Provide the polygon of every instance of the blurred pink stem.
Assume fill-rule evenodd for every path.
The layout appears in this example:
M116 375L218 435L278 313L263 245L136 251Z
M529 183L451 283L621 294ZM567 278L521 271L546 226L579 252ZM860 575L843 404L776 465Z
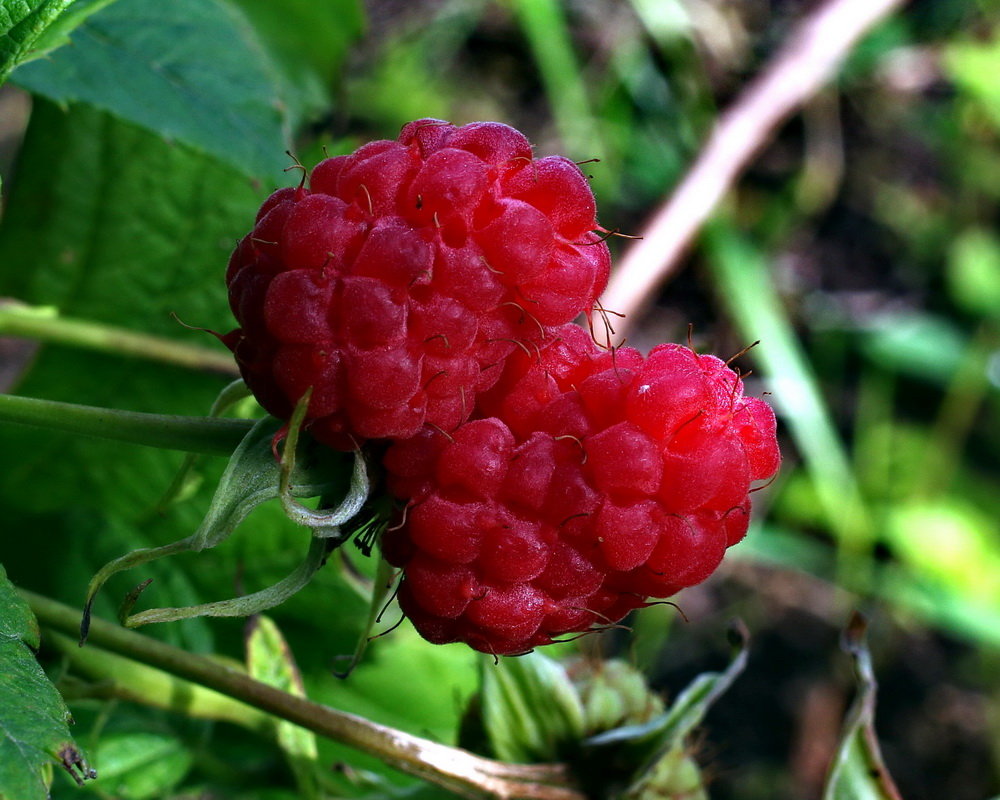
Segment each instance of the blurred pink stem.
M753 156L768 143L778 126L831 79L850 50L871 28L906 0L828 0L800 23L770 63L719 118L703 150L671 196L662 205L643 232L643 238L632 245L615 271L601 302L604 308L628 315L625 320L615 320L616 340L620 341L642 307L677 268L695 236ZM604 330L601 320L595 318L595 332Z

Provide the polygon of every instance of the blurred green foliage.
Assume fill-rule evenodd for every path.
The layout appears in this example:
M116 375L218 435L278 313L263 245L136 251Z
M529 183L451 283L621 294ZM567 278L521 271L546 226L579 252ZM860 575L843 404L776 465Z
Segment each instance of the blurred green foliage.
M765 62L804 11L798 3L709 0L438 0L213 0L207 3L82 2L64 26L44 31L66 3L1 1L0 74L33 93L30 121L24 131L5 118L2 141L19 150L15 166L3 178L4 214L0 228L0 294L76 316L213 347L213 340L170 319L224 331L231 325L221 276L230 250L269 190L298 180L281 153L289 148L306 163L395 132L411 118L500 119L524 130L542 153L563 152L588 164L604 225L634 233L689 166L714 121ZM741 363L758 369L747 385L771 393L781 412L785 463L778 480L755 496L758 522L719 578L745 590L739 601L716 601L715 615L737 610L767 625L768 597L806 577L835 595L826 607L800 610L836 621L858 603L876 609L891 630L925 631L964 655L948 679L1000 715L1000 109L1000 4L993 0L927 0L912 3L860 43L834 85L808 105L756 159L687 261L630 335L637 346L684 338L692 322L697 346L727 355L764 339ZM182 456L0 425L0 558L14 582L76 605L95 569L122 551L176 540L196 527L222 469L215 460L200 461L184 499L162 514L157 505ZM476 688L475 658L465 648L426 646L405 626L370 646L361 665L342 683L328 677L366 629L372 563L351 552L360 575L333 560L310 587L273 612L314 699L444 741L454 741L462 708ZM99 685L75 685L76 734L103 776L86 790L102 797L293 797L298 774L272 742L236 727L102 700ZM206 414L222 377L47 345L4 391L133 410ZM196 603L274 583L294 568L307 536L267 507L217 551L148 566L156 605ZM320 740L321 789L329 796L400 796L420 790L372 759ZM903 794L947 789L954 800L979 800L1000 791L1000 737L982 712L969 723L984 753L973 779L936 783L918 769ZM242 657L240 622L191 620L150 631L191 650ZM763 761L718 782L719 798L801 798L801 785ZM637 620L632 652L652 673L667 669L678 628L661 609L649 609ZM95 610L108 617L129 583L116 582ZM54 797L74 796L70 781L56 777Z

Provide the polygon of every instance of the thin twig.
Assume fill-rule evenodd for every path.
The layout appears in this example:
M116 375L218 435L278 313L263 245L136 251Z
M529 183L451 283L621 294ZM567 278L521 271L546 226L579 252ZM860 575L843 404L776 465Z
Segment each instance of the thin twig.
M618 327L617 336L623 338L641 308L676 269L694 237L755 154L770 141L778 126L828 82L853 46L881 20L906 0L829 0L795 27L781 50L719 120L696 161L668 199L654 215L639 240L625 254L601 300L602 305L630 315Z
M253 420L165 415L89 406L0 393L0 423L12 423L40 427L63 432L168 449L213 455L230 455L253 425Z
M0 301L0 335L35 339L42 342L62 344L112 355L157 361L191 369L216 373L235 377L239 375L239 370L230 353L162 337L96 322L59 316L54 311L25 306L7 301Z
M565 767L560 764L509 764L481 757L464 750L418 737L280 690L252 678L244 672L209 658L190 653L162 642L95 618L91 622L88 641L100 648L214 690L321 735L376 756L392 767L470 798L497 798L501 800L585 800L584 795L572 787ZM74 636L81 616L78 611L48 598L21 590L41 625Z

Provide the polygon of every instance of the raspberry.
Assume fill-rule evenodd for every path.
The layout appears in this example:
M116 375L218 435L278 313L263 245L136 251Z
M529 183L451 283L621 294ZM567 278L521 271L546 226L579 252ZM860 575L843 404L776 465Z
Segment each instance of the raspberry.
M234 353L246 383L269 413L286 419L307 388L313 388L306 421L314 437L338 449L350 449L365 440L414 436L426 422L453 431L472 414L477 394L491 387L501 375L504 360L519 347L545 340L549 327L561 325L590 308L607 281L610 256L596 230L594 199L582 171L571 161L557 156L534 159L526 137L506 125L485 121L458 127L436 120L419 120L404 126L397 140L371 142L350 155L325 159L312 170L308 187L278 189L260 207L255 226L236 246L227 273L230 303L240 327L222 338Z
M481 397L477 415L450 436L429 428L410 440L394 443L383 457L390 490L408 504L402 524L384 535L385 557L403 570L398 601L419 632L432 642L464 641L478 650L499 655L519 653L562 637L618 621L632 609L705 580L719 564L726 549L744 537L749 519L751 485L772 475L780 465L773 412L762 400L743 396L742 380L723 361L679 345L659 345L644 359L635 349L600 350L580 327L565 324L542 350L511 356L498 383Z

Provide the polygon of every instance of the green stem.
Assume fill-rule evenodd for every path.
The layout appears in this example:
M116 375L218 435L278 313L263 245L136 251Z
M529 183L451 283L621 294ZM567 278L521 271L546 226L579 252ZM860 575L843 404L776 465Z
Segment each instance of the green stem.
M514 765L480 757L466 751L421 738L290 694L251 678L246 674L205 657L196 655L98 619L92 619L89 640L96 646L214 690L321 735L376 756L390 766L467 797L536 800L584 800L584 795L572 787L563 765ZM70 607L27 591L21 591L41 625L75 636L79 623L79 612Z
M94 407L4 394L0 394L0 421L29 425L60 431L168 449L214 455L230 455L254 424L252 420L164 415Z
M981 407L990 389L988 366L990 355L996 350L1000 333L992 322L983 322L970 342L947 389L932 429L915 495L926 498L932 498L946 491L958 472L967 441Z
M847 453L819 387L817 378L783 308L765 257L728 220L720 219L706 229L704 238L709 266L735 320L748 337L759 338L763 343L757 356L765 366L774 394L773 401L785 411L790 432L802 454L830 528L838 542L838 567L842 586L862 593L870 588L870 554L875 538L874 525L851 466Z
M54 310L44 309L4 302L0 307L0 335L30 338L45 342L61 344L122 356L143 358L193 369L235 376L240 374L231 354L177 342L167 338L136 332L123 328L82 320L58 317Z
M603 160L607 157L595 116L591 111L584 72L579 65L567 23L565 10L558 0L512 0L511 4L527 39L555 116L560 135L569 151L582 157ZM597 180L607 182L612 178L609 170L598 171Z
M241 726L264 735L275 735L275 719L257 709L214 691L129 659L92 646L80 648L75 637L66 636L51 628L45 628L44 640L67 659L76 675L83 675L94 683L87 685L82 696L93 696L126 700L196 718L224 721Z

